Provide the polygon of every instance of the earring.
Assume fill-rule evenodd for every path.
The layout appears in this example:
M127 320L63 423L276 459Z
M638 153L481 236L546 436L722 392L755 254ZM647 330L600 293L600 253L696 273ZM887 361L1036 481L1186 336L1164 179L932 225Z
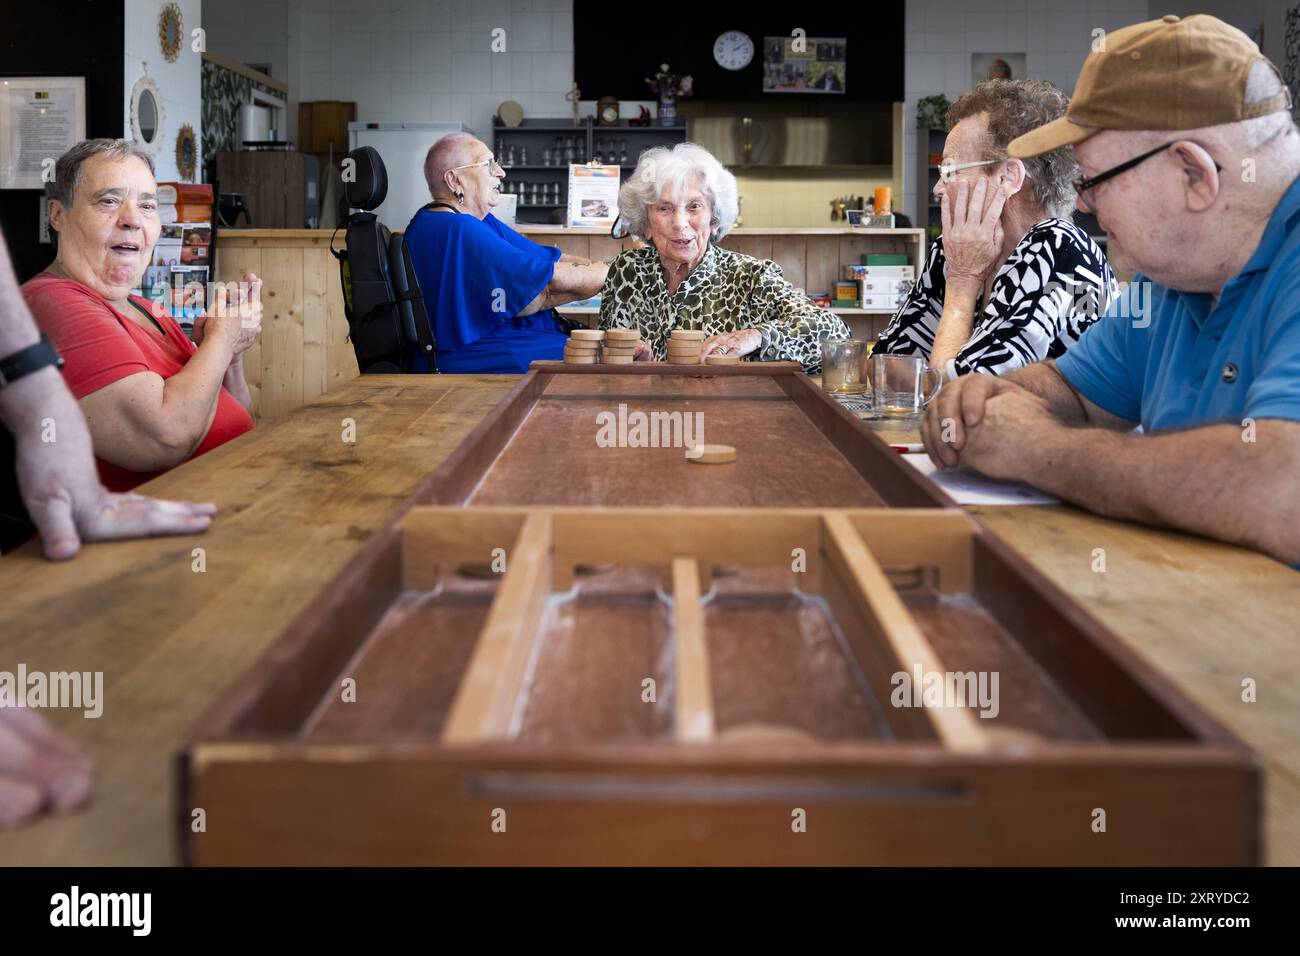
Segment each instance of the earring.
M465 205L464 197L464 193L458 193L457 196L458 201L461 206Z

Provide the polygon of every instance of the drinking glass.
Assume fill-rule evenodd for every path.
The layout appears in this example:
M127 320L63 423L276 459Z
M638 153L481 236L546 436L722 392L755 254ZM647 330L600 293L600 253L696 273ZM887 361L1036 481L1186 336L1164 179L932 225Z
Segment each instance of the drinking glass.
M857 394L867 391L867 383L862 380L861 374L865 345L864 341L856 340L842 340L822 342L822 386L828 393Z
M918 415L937 394L944 381L943 373L927 364L923 357L908 355L873 355L871 361L873 398L872 405L874 413L893 418L912 417ZM927 383L933 376L933 386Z

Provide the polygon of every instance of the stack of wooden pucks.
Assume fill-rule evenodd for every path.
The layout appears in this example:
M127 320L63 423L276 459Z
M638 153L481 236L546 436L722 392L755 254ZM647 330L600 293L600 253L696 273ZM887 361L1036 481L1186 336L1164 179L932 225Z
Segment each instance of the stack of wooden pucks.
M701 354L705 333L700 330L675 329L671 331L667 345L667 362L673 364L685 364L698 365L701 361Z
M575 329L570 335L564 349L563 360L566 364L596 364L599 359L599 353L602 341L605 336L604 331L595 329Z
M634 360L635 353L641 344L641 336L639 331L635 329L612 328L606 331L605 336L602 362L609 364L631 364Z

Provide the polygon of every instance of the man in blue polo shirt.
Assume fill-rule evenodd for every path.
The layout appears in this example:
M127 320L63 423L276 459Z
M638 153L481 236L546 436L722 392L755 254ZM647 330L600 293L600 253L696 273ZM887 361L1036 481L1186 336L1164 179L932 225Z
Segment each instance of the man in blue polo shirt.
M922 438L932 459L943 468L963 464L995 477L1023 480L1098 513L1188 530L1256 549L1300 566L1300 135L1290 115L1290 97L1273 67L1245 35L1211 16L1169 17L1113 31L1084 64L1068 115L1010 143L1010 155L1026 158L1072 143L1086 177L1077 184L1080 206L1094 212L1109 236L1108 250L1117 272L1137 272L1128 292L1063 357L1024 368L1005 377L968 376L947 384L922 421Z

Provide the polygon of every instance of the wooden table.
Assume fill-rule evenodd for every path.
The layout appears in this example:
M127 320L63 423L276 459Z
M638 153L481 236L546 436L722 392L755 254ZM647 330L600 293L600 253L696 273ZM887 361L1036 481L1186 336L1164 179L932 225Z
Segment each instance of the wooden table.
M71 564L51 565L30 546L0 560L0 669L104 671L104 716L90 721L71 711L46 711L50 721L86 744L101 769L94 802L86 809L0 835L0 862L13 864L156 865L175 861L173 758L193 720L242 674L291 619L507 391L515 379L502 376L385 377L368 375L145 486L151 494L216 501L222 512L206 536L92 546ZM977 514L1257 751L1266 771L1265 854L1269 863L1300 865L1300 578L1286 566L1240 549L1094 517L1067 507L978 508ZM1241 702L1241 680L1249 676L1258 683L1258 704ZM1091 571L1096 547L1106 549L1106 573ZM356 420L356 444L341 440L347 418ZM193 548L204 548L206 572L194 572Z

